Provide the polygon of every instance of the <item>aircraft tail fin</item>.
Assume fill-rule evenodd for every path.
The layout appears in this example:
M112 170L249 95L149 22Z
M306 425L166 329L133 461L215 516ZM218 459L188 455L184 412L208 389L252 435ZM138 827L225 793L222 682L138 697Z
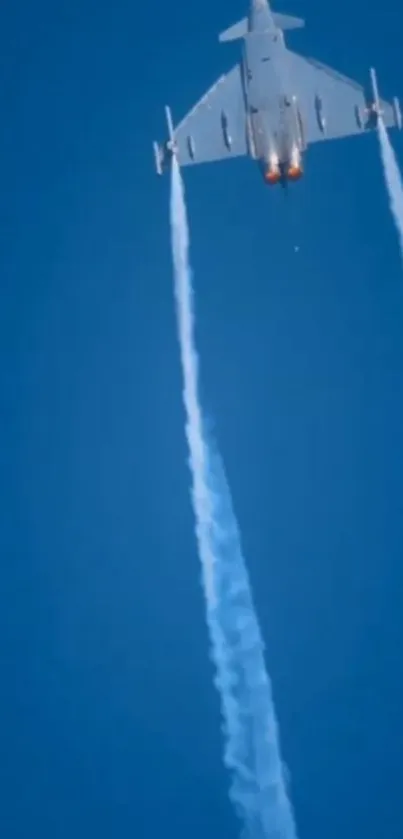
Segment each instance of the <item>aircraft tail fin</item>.
M219 35L219 42L227 42L247 37L248 31L248 18L245 17L230 27ZM301 28L305 25L305 21L302 19L288 15L273 13L273 18L276 25L279 29L286 30Z

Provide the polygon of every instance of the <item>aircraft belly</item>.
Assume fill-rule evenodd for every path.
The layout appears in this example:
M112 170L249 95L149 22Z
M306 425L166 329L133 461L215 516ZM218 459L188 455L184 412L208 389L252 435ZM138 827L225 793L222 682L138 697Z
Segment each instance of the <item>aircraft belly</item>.
M272 110L268 109L266 110L261 110L256 113L252 113L251 118L254 141L256 152L258 159L267 159L271 151L275 151L275 124Z
M281 80L278 76L275 65L261 67L250 82L248 93L248 105L250 109L252 126L254 135L257 157L266 159L271 152L276 152L281 159L288 157L289 135L289 122L284 103Z
M264 111L273 109L278 98L279 92L279 80L274 66L269 62L266 64L262 64L256 68L254 72L249 71L248 97L248 101L251 108Z
M268 42L267 37L257 40L253 37L247 47L246 57L247 100L255 146L256 156L261 159L267 160L271 153L275 152L281 156L286 143L286 130L281 104L284 98L283 88L282 59L282 54L278 48L273 49L273 43Z

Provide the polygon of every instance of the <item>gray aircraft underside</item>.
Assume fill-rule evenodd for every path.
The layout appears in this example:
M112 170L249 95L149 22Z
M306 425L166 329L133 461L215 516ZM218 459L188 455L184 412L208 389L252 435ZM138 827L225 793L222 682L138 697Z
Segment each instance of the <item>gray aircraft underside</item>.
M284 42L283 30L304 27L304 20L272 12L266 0L252 0L248 16L220 34L220 42L242 39L242 60L226 74L221 76L177 126L173 127L170 110L166 108L169 138L164 144L153 143L157 173L162 174L174 154L180 166L200 164L243 156L248 156L258 162L266 182L270 184L298 179L302 173L302 154L311 143L362 134L376 127L380 113L387 127L403 127L400 106L396 97L389 103L379 99L375 71L370 71L372 89L368 96L363 86L314 60L306 58L288 49Z

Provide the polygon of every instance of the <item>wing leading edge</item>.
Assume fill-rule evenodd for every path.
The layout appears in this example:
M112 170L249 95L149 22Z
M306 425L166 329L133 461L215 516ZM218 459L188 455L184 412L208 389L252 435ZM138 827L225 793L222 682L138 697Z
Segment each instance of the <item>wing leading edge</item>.
M176 156L180 166L211 162L242 156L248 154L246 126L246 110L241 67L238 63L228 74L222 76L204 95L173 131L172 138ZM164 164L164 156L160 162Z
M293 52L288 50L288 64L291 86L300 106L305 132L305 140L308 144L323 140L336 139L364 133L370 127L376 127L368 123L367 100L363 87L329 67L311 59L307 59ZM393 105L381 100L379 104L383 112L383 119L387 127L397 125Z

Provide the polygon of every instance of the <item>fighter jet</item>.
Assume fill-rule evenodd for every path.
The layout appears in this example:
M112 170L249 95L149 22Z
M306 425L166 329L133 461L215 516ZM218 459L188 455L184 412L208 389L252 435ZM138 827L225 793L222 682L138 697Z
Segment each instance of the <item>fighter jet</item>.
M173 126L170 109L166 107L168 139L164 144L154 143L155 164L158 174L162 174L175 155L180 167L247 156L257 162L266 185L286 184L297 180L303 175L303 154L310 144L364 133L375 128L381 114L386 127L402 128L402 116L398 99L394 98L391 104L379 99L375 69L370 70L371 85L369 94L359 84L315 60L306 58L288 49L285 44L283 31L304 27L304 20L271 11L267 0L251 0L248 16L219 35L220 42L242 40L242 60L226 74L221 76L177 126Z

